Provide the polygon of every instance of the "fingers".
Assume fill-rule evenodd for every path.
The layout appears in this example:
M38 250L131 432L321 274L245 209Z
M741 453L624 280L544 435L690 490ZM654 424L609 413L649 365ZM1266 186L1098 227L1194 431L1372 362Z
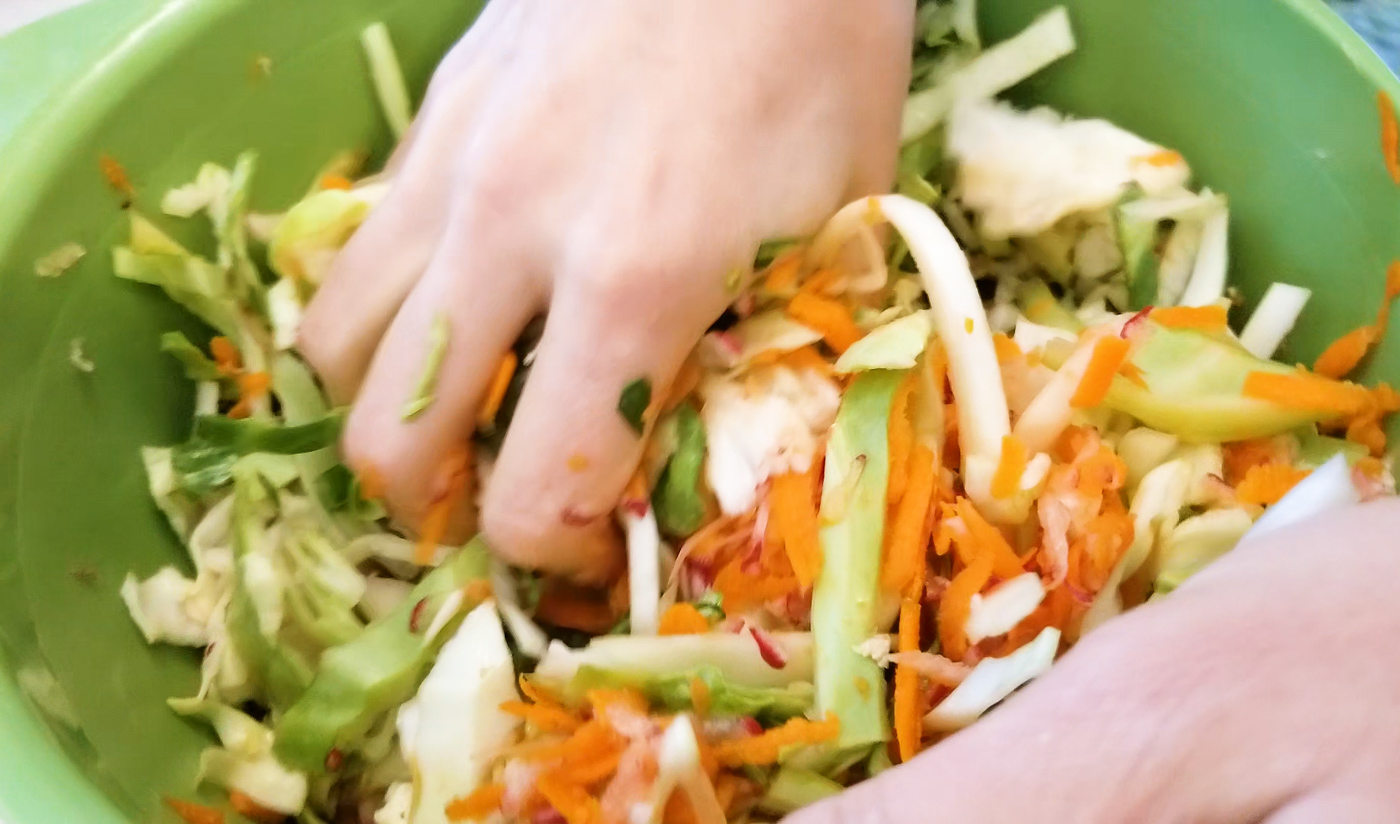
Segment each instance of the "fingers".
M399 167L391 192L340 253L307 312L298 332L298 348L318 373L335 403L347 403L354 399L380 341L397 311L428 265L443 237L453 183L452 162L457 144L465 139L490 73L484 64L470 66L462 76L453 79L453 95L413 125L412 151L399 151L395 161Z
M969 728L936 745L910 763L794 819L801 824L836 824L851 821L915 822L1124 821L1256 821L1289 798L1311 772L1330 769L1324 749L1297 746L1307 736L1285 709L1297 699L1272 678L1267 684L1226 663L1245 654L1237 639L1220 630L1233 620L1218 609L1193 601L1142 608L1088 636L1046 675ZM923 794L939 797L935 817L924 806L893 803ZM1260 724L1252 711L1285 723Z
M668 288L672 272L602 268L617 275L560 278L535 363L483 500L482 523L488 542L514 564L566 573L585 580L600 580L618 567L622 551L610 517L642 454L643 438L618 411L621 392L636 380L649 382L653 405L661 398L695 341L723 306L722 271L713 274L715 287L690 302Z
M345 426L344 449L348 465L360 470L371 466L384 482L388 509L395 520L413 532L424 524L431 506L444 494L444 466L468 448L481 398L497 370L500 360L540 304L541 294L531 286L538 281L520 270L522 258L508 252L508 245L469 227L482 224L454 219L454 229L446 237L426 273L403 304L373 358L361 393ZM409 420L408 405L417 397L434 347L434 337L446 329L446 342L429 405ZM466 503L458 507L445 537L450 543L466 538L471 525Z

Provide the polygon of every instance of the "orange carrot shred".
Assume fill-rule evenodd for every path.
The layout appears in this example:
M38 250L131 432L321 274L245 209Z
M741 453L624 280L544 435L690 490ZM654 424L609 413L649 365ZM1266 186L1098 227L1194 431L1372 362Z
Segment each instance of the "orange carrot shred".
M358 483L360 496L367 501L378 501L383 500L385 493L385 484L382 475L374 464L363 463L353 470Z
M1021 358L1023 354L1019 346L1009 337L1003 333L996 333L993 337L994 346L998 362L1003 365Z
M1141 162L1151 166L1163 168L1181 164L1185 162L1183 157L1179 152L1167 149L1163 149L1138 158Z
M1148 387L1143 370L1131 361L1125 361L1119 370L1119 375L1132 384L1146 390Z
M558 777L546 774L537 778L536 789L565 820L569 824L597 824L602 818L599 802L584 788L573 785Z
M791 719L781 726L755 736L735 738L720 741L714 745L714 756L722 766L733 767L749 764L761 766L775 763L785 748L790 746L818 744L835 739L840 733L839 719L833 714L828 714L824 721L816 722L801 718Z
M282 813L266 808L245 793L234 789L229 796L230 804L237 813L259 824L277 824L289 817Z
M452 822L479 821L487 818L492 814L499 810L505 794L505 788L500 784L487 784L480 787L469 795L457 798L448 804L445 811L447 819Z
M319 182L319 187L324 190L339 190L346 191L353 188L353 182L348 178L342 175L336 174L327 174L322 177Z
M210 341L210 352L221 375L230 376L236 374L241 371L242 367L240 354L237 348L226 336L215 336Z
M767 268L764 280L764 289L768 292L778 294L784 294L790 291L795 287L802 263L802 253L797 250L790 250L779 255Z
M786 311L791 318L822 334L824 340L838 353L843 353L863 336L863 332L856 324L849 309L837 301L802 291L789 302Z
M689 687L690 699L695 712L703 716L708 713L711 705L711 693L707 684L701 678L696 677L691 679Z
M103 176L110 188L129 200L135 197L135 191L129 175L124 166L109 154L104 153L99 156L99 167Z
M1400 123L1398 123L1393 101L1385 91L1378 91L1377 96L1377 104L1379 112L1381 129L1381 147L1386 168L1393 182L1400 186Z
M812 588L820 572L823 559L820 547L815 473L785 473L772 479L769 492L770 518L780 534L787 557L799 584L804 588Z
M900 762L907 762L917 755L921 742L920 674L906 662L897 665L895 674L893 720ZM908 653L920 652L921 601L916 598L906 598L902 601L899 622L898 651Z
M238 419L245 418L252 414L253 405L266 396L270 388L270 378L267 372L255 372L238 375L238 381L240 397L238 401L227 413L228 417Z
M1011 435L1003 437L1001 456L991 482L991 495L998 499L1007 499L1013 497L1020 489L1021 480L1028 462L1028 451L1023 442Z
M974 318L970 317L965 317L964 326L966 333L970 334L974 331L975 325Z
M567 467L572 472L580 472L588 468L589 462L587 457L578 453L573 453L567 460Z
M225 824L225 815L220 811L203 805L185 801L171 797L164 797L164 804L188 824Z
M693 357L688 357L682 364L676 375L673 379L667 393L662 408L668 411L677 407L687 399L697 388L703 375L703 371L697 362Z
M953 533L953 540L964 563L971 565L971 558L978 556L988 556L993 561L993 572L1000 578L1007 579L1018 576L1024 571L1022 563L1000 530L985 520L970 500L964 497L957 500L952 508L965 531Z
M904 593L915 584L924 566L927 547L927 534L925 526L932 503L938 476L937 460L931 448L923 444L917 444L912 457L908 489L895 512L889 532L881 581L884 588L895 593Z
M1287 374L1255 371L1246 376L1242 392L1245 397L1266 401L1289 408L1340 415L1358 414L1372 402L1370 394L1365 388L1355 384L1331 380L1301 371Z
M1244 504L1269 505L1276 503L1298 483L1308 476L1308 471L1281 464L1267 464L1255 466L1248 470L1243 479L1236 488L1236 494L1239 501Z
M893 398L888 423L888 446L889 462L887 474L887 506L898 506L907 482L908 464L913 447L913 424L910 411L910 407L915 381L915 374L911 371L908 377L902 381Z
M692 604L683 602L678 602L667 609L661 616L658 627L658 635L666 636L674 635L703 634L709 630L710 626L708 619Z
M1070 401L1072 407L1082 409L1098 406L1106 397L1112 385L1112 380L1127 359L1131 345L1126 339L1111 335L1099 339L1096 343L1088 365L1083 376Z
M991 556L985 554L977 557L951 580L939 603L938 622L940 640L945 655L955 661L960 661L966 654L968 647L966 624L971 612L972 597L980 592L991 579L993 563Z
M470 453L469 448L463 448L455 451L447 457L440 471L437 491L420 526L414 561L422 566L430 563L447 532L452 514L463 498L469 481Z
M1337 339L1318 357L1313 366L1313 371L1320 376L1333 379L1341 379L1354 370L1380 337L1380 330L1375 326L1367 325L1356 328Z
M514 351L508 351L500 361L489 385L478 414L478 428L488 428L493 426L518 364L518 359Z
M809 345L780 355L776 362L794 369L810 369L828 377L834 375L834 365L815 350L816 349Z
M1225 307L1214 305L1196 307L1180 306L1154 309L1149 317L1158 324L1165 327L1209 331L1219 331L1227 328L1228 316Z
M500 711L528 722L541 732L552 733L573 733L583 723L561 707L550 704L531 704L520 701L505 701L499 707Z

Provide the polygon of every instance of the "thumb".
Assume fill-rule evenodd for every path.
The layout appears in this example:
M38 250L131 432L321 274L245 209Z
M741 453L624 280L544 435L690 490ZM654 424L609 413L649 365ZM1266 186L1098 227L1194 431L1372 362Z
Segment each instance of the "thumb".
M995 709L976 725L939 742L914 760L788 819L795 824L1064 821L1069 822L1235 821L1258 820L1282 802L1293 785L1301 756L1297 746L1256 734L1249 720L1249 677L1221 664L1239 651L1214 649L1209 622L1223 618L1219 611L1182 592L1168 602L1141 608L1085 638L1045 676Z

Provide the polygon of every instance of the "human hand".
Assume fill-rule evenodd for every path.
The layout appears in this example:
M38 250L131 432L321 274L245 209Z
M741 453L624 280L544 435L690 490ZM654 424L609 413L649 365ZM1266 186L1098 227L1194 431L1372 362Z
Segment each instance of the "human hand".
M762 239L811 233L845 200L886 190L893 179L914 6L911 0L673 0L610 0L585 4L544 0L495 0L439 68L417 122L391 164L393 190L341 255L301 325L300 347L338 403L354 401L343 443L350 466L372 467L384 482L389 510L403 525L419 526L440 486L444 456L466 447L478 407L500 359L532 316L549 313L529 382L483 497L481 526L492 546L514 563L584 576L615 568L618 540L608 519L642 453L642 439L616 411L622 388L642 377L661 395L698 339L733 297L725 274L748 269ZM441 312L450 322L449 342L432 406L409 423L402 416L428 353L430 329ZM462 512L450 532L463 538L472 526Z
M788 820L793 824L836 824L840 822L1240 822L1394 821L1400 804L1400 704L1395 699L1400 670L1400 601L1395 592L1400 565L1392 540L1400 521L1400 504L1387 501L1349 510L1241 546L1161 602L1129 613L1088 636L1043 678L977 723L909 763Z

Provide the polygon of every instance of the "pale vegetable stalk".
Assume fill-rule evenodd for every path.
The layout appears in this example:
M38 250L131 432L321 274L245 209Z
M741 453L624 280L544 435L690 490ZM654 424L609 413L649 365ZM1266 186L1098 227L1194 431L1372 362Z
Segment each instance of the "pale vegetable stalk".
M1276 282L1271 284L1239 336L1240 344L1254 356L1265 359L1272 358L1284 339L1292 329L1312 294L1310 290L1288 284Z

